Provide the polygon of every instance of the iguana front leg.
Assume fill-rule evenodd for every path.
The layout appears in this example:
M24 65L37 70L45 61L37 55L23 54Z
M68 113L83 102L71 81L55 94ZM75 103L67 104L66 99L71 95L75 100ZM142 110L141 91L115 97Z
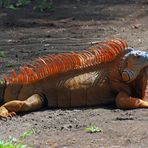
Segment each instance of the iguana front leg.
M25 101L21 101L17 100L11 101L6 103L0 107L0 117L10 117L14 116L17 112L26 112L33 111L39 109L43 106L43 100L42 96L38 95L39 94L35 94L33 95L26 100Z
M121 92L117 95L116 100L116 106L122 109L126 109L141 108L148 108L148 102L144 101L143 99L135 98L130 96L126 93L125 92Z

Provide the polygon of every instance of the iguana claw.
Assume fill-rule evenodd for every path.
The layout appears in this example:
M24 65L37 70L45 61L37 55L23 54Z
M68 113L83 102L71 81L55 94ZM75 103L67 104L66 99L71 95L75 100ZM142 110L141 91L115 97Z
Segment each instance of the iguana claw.
M0 119L5 118L11 117L9 118L11 118L17 114L14 112L10 112L3 106L1 106L0 109Z

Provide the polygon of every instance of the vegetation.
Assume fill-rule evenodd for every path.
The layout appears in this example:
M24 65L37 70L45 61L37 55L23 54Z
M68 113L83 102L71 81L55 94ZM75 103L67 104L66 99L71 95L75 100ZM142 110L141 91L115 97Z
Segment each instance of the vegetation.
M20 9L18 8L24 7L29 5L34 1L32 0L14 0L16 1L12 0L0 0L0 8L5 8L13 10ZM48 0L36 0L35 7L34 5L32 9L35 10L37 10L42 12L45 11L50 12L55 10L55 8L52 3L53 2L49 2Z
M89 127L85 128L85 132L86 131L90 133L93 133L102 132L102 129L101 129L94 125L90 125Z
M16 67L16 64L9 63L5 65L7 66L5 67L9 68Z
M28 137L35 133L35 132L33 129L25 132L17 139L13 137L9 136L8 140L0 140L0 148L32 148L28 146L24 144L23 145L23 140Z
M0 51L0 56L1 58L5 58L6 56L5 52L4 51Z
M31 3L31 0L18 0L16 4L17 7L23 7Z
M55 7L51 4L49 4L48 0L39 0L37 4L33 9L36 9L42 12L45 11L50 12L55 10Z

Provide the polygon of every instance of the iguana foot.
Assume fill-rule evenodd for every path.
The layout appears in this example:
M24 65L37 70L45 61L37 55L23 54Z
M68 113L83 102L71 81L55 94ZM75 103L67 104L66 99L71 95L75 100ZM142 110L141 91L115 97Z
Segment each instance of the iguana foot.
M0 109L0 118L5 118L10 117L10 118L16 115L16 113L14 112L10 112L3 106L1 106Z
M16 115L17 112L28 112L36 110L41 108L45 103L42 96L37 94L35 94L33 95L24 101L16 100L11 101L4 104L2 104L4 105L0 107L0 118L5 118L10 117L10 118Z
M148 102L147 102L142 99L131 97L126 93L125 92L121 92L117 95L116 100L116 106L119 108L126 109L141 108L148 108Z

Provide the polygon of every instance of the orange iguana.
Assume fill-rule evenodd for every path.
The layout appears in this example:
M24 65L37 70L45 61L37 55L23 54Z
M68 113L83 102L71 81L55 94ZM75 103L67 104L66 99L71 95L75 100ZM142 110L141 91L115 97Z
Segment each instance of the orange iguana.
M148 64L148 52L146 51L135 50L135 49L128 47L126 41L118 39L114 39L109 41L97 43L91 47L86 50L79 52L73 52L50 55L45 56L36 60L32 63L22 67L20 67L19 75L13 70L9 77L5 76L3 81L1 81L0 88L0 101L2 106L0 108L0 117L7 117L15 115L18 112L28 112L39 109L46 106L50 108L76 107L87 106L94 106L98 105L107 104L114 102L116 103L117 107L125 109L144 107L148 107L148 102L146 102L146 95Z

